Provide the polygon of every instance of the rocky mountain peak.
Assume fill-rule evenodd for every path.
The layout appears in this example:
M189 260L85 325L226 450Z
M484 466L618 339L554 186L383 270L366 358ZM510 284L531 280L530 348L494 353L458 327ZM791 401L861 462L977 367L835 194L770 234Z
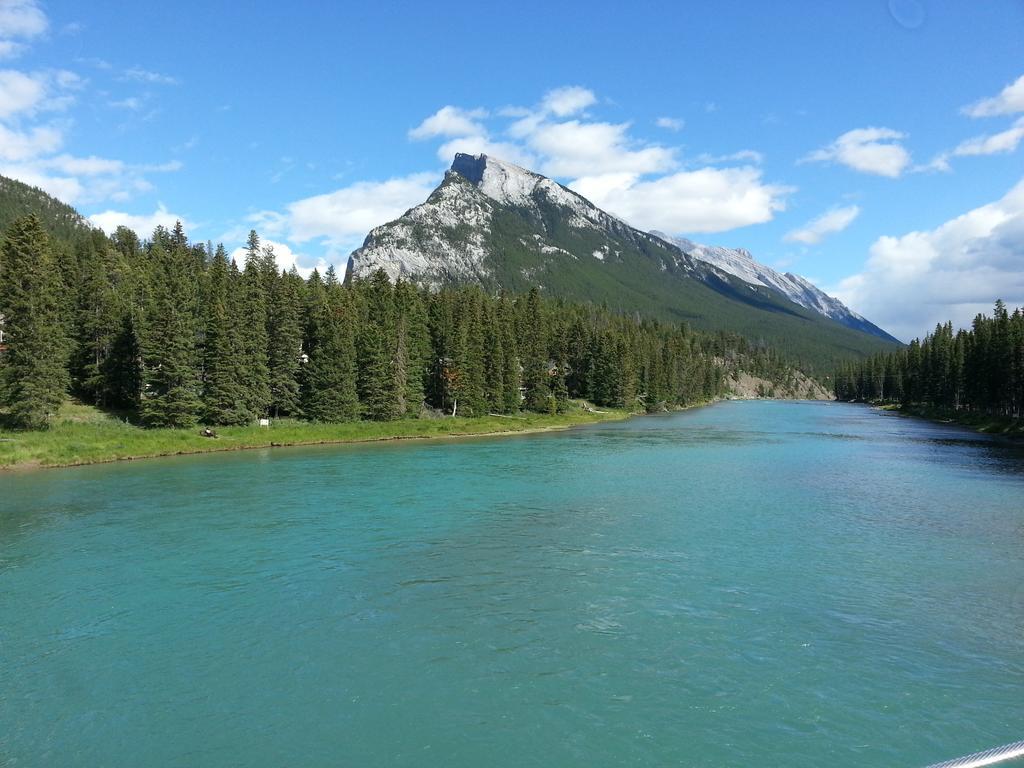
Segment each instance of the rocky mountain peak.
M477 187L482 193L501 204L521 206L530 205L533 193L546 182L551 183L544 177L515 165L484 154L474 155L459 153L455 157L451 169L465 178Z

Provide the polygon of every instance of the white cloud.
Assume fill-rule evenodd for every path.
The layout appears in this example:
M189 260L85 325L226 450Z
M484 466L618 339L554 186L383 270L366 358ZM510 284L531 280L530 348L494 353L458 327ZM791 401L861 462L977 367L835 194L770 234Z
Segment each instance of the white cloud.
M545 94L541 104L543 111L548 112L558 117L565 117L575 114L596 103L597 99L593 92L580 86L566 86L551 90Z
M682 129L685 125L685 120L679 118L667 117L663 117L656 118L655 123L657 127L676 132Z
M948 172L952 170L950 163L950 157L977 156L1011 153L1015 151L1024 138L1024 117L1017 119L1009 129L995 134L981 135L965 140L952 150L941 153L934 158L926 165L914 167L912 171L933 171Z
M262 248L271 248L279 271L290 271L293 266L303 278L308 278L314 268L318 269L322 275L330 265L325 259L313 257L297 252L288 243L261 237ZM233 260L240 268L244 268L245 258L247 251L245 247L239 246L230 252L229 259ZM339 276L343 275L343 271Z
M83 184L78 178L64 176L56 176L46 170L31 164L0 164L0 174L20 181L31 186L37 187L60 200L67 203L73 204L83 197Z
M0 124L0 161L8 161L19 162L54 152L59 149L63 142L63 135L59 130L51 126L37 126L25 131L15 131Z
M754 150L747 149L724 155L714 155L703 153L696 158L697 162L708 165L715 164L728 163L751 162L757 164L763 163L764 159L763 154Z
M793 190L789 187L763 183L760 169L752 167L708 168L671 174L649 181L642 181L636 173L622 173L580 178L570 184L572 188L599 206L619 216L633 225L645 230L658 229L672 233L714 233L771 220L775 212L785 210L785 197Z
M138 111L143 105L142 99L138 97L129 97L109 102L109 107L131 111Z
M481 153L529 168L536 164L536 159L533 155L519 145L507 142L493 141L485 136L477 135L456 138L441 145L438 149L437 155L442 162L451 163L456 153L481 154Z
M20 40L33 39L43 34L48 29L48 19L35 0L0 0L0 59L17 57L28 47Z
M46 94L46 83L44 78L40 76L31 76L16 70L0 70L0 119L7 119L21 113L32 113L42 102Z
M439 137L481 136L486 133L485 129L478 121L487 116L487 111L480 109L466 110L449 105L440 109L435 113L422 121L417 127L410 130L408 134L410 139L417 140Z
M92 156L80 158L64 154L39 162L40 166L57 170L68 174L92 176L99 175L117 174L125 171L125 165L122 161Z
M996 96L983 99L962 109L962 113L975 118L1008 115L1024 111L1024 74L1015 81L1007 86Z
M0 60L5 59L14 58L18 56L28 48L25 44L9 40L0 40Z
M405 177L395 178L380 182L362 181L332 192L299 200L287 206L287 219L288 239L299 244L316 239L323 239L336 249L355 248L372 228L397 218L408 209L422 202L434 188L439 178L433 173L419 173Z
M886 128L870 127L848 131L830 145L811 153L804 158L803 162L837 162L860 172L894 178L898 177L910 163L910 153L898 142L906 137L905 133Z
M844 230L856 219L860 212L860 208L855 205L839 208L834 208L815 218L802 227L791 231L784 236L784 240L788 242L797 242L809 245L814 245L822 241L826 236Z
M618 124L572 121L540 124L527 138L528 147L544 157L541 171L548 175L568 177L628 172L638 174L665 172L676 165L675 150L659 146L634 147L627 134L629 123Z
M126 81L132 81L150 84L175 85L180 84L180 80L172 76L136 67L135 67L124 71L119 79Z
M952 155L957 156L966 156L987 155L1014 152L1024 137L1024 116L1015 122L1011 128L996 134L979 136L964 141L953 150Z
M134 231L140 238L145 239L150 238L157 225L172 229L177 221L181 221L183 226L187 230L191 229L193 225L183 216L169 212L163 203L159 203L157 208L152 214L130 214L122 211L108 210L88 217L90 222L108 234L112 234L119 226L124 226Z
M25 156L6 163L0 162L0 173L40 188L62 201L75 205L101 202L105 200L127 201L137 194L152 190L152 184L144 177L149 173L174 172L183 166L177 160L162 164L132 165L119 160L94 156L78 157L66 154L49 155L57 146L43 146L45 140L51 140L51 136L44 133L34 145L31 136L21 145L2 143L6 131L0 125L0 143L6 150L24 148ZM41 155L36 152L41 146L47 153Z
M910 232L901 236L882 236L871 246L869 258L862 272L845 279L831 292L848 305L904 340L929 332L936 324L950 319L958 326L967 326L978 312L988 311L995 299L1002 298L1011 306L1024 306L1024 182L1024 178L1001 199L974 209L931 230Z
M641 227L676 232L716 232L771 220L776 211L783 210L790 187L763 182L761 171L748 165L762 162L762 154L750 149L723 156L698 158L701 163L744 163L741 167L717 168L705 167L679 173L678 148L641 142L630 135L631 122L611 123L577 117L564 119L599 102L594 93L575 85L551 90L533 108L505 107L495 113L508 121L503 138L494 138L476 120L475 114L448 105L414 129L411 139L460 133L441 144L438 156L447 163L456 152L487 153L562 180L600 206ZM658 120L662 128L681 129L683 121L667 116Z

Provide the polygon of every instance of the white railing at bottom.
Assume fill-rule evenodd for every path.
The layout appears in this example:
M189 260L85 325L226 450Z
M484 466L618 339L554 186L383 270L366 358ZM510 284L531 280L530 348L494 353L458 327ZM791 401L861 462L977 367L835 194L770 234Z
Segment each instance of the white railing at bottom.
M978 768L1017 758L1024 757L1024 740L965 756L959 758L930 765L926 768Z

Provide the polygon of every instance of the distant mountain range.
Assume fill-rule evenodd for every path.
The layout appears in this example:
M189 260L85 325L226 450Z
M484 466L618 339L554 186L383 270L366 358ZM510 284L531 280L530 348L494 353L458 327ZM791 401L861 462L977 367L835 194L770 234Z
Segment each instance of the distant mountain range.
M743 248L734 249L698 244L684 238L674 238L658 231L652 231L653 234L677 246L686 253L739 278L750 285L767 287L776 291L794 303L832 319L848 327L897 343L898 340L804 278L789 272L783 274L754 260L750 252Z
M522 291L536 284L553 296L605 304L621 311L635 311L673 321L684 321L704 330L735 332L766 343L798 359L807 370L830 370L838 361L893 347L897 340L799 276L781 274L754 261L748 252L700 245L636 229L553 180L485 155L458 154L442 182L425 201L396 219L371 231L362 246L350 256L348 275L358 278L383 268L391 278L406 277L436 287L448 284L477 283L489 290Z

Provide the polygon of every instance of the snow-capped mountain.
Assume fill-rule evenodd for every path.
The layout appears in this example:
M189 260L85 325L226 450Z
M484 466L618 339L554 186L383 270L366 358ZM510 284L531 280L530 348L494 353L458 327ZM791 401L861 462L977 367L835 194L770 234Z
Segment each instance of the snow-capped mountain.
M673 322L685 321L700 329L730 331L767 342L802 359L833 363L853 351L867 353L884 347L887 335L840 323L816 307L794 300L796 281L786 282L787 290L755 275L757 264L748 258L751 274L741 275L726 265L692 254L664 237L636 229L553 180L514 165L483 155L458 154L443 180L427 199L390 223L374 228L349 260L348 279L359 279L381 268L392 278L413 279L434 289L448 284L477 283L489 291L521 292L537 285L550 295L607 306ZM818 290L806 283L809 293Z
M832 319L848 327L893 341L897 340L859 314L851 310L839 300L829 295L804 278L789 272L781 273L754 260L750 252L742 248L733 249L696 243L684 238L675 238L658 231L652 231L653 234L679 247L682 251L699 260L712 265L739 278L748 284L767 287L780 293L792 302Z

